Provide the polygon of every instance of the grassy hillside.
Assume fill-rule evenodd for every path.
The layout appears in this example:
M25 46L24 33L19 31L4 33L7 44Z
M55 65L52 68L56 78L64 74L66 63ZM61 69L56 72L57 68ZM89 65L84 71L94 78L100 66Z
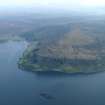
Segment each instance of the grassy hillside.
M105 66L104 62L104 58L105 54L104 51L102 54L102 50L105 50L105 49L98 46L100 42L98 44L96 38L92 37L94 36L89 36L85 34L83 34L81 30L75 29L70 32L67 33L67 32L59 37L52 37L57 39L52 39L51 37L50 41L48 36L48 40L46 36L46 40L39 40L37 44L32 44L26 51L23 55L19 62L19 67L22 69L24 69L32 71L54 71L70 73L79 73L77 72L87 73L103 71ZM99 50L100 47L100 52Z

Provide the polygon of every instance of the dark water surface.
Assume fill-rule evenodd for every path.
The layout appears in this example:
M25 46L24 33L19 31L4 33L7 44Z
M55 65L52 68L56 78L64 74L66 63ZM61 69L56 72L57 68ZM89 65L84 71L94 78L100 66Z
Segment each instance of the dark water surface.
M0 105L105 105L105 72L89 75L63 75L55 73L41 74L36 74L29 72L23 71L18 69L17 64L18 59L22 54L27 45L27 43L25 42L6 42L8 43L4 43L0 44Z

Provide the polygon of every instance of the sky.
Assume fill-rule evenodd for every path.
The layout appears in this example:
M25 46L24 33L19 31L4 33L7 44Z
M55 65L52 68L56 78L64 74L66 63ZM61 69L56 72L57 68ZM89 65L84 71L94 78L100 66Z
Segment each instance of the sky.
M105 0L0 0L0 6L15 6L13 5L17 6L15 5L20 6L34 6L38 5L41 6L39 5L44 6L65 6L63 7L68 6L66 7L70 6L68 7L73 6L89 6L87 7L92 6L94 7L99 6L105 6Z
M0 8L6 8L4 9L9 8L15 7L22 8L20 7L29 8L56 8L68 10L78 10L78 9L82 11L84 9L88 9L86 10L92 9L96 9L97 11L97 8L101 8L105 7L105 0L0 0Z

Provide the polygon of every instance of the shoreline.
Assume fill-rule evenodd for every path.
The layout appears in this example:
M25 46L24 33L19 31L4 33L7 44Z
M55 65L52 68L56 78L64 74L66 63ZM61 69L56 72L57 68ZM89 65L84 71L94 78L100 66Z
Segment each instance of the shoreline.
M55 71L36 71L24 69L19 68L20 70L28 72L37 74L38 75L44 75L42 76L47 75L57 75L61 76L59 75L63 76L61 75L66 76L70 76L83 75L83 76L88 75L86 76L90 75L93 75L98 74L104 72L105 72L105 70L103 70L95 72L77 72L73 73L72 71L72 73L68 72L70 73L65 72Z

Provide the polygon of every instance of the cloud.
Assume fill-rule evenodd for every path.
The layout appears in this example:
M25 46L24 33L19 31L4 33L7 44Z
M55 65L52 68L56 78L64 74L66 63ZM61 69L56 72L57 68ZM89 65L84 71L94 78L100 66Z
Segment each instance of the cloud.
M72 9L85 8L94 7L92 8L97 7L105 6L105 0L0 0L0 7L5 6L11 7L12 6L21 6L28 7L26 6L33 7L46 7L57 8Z

